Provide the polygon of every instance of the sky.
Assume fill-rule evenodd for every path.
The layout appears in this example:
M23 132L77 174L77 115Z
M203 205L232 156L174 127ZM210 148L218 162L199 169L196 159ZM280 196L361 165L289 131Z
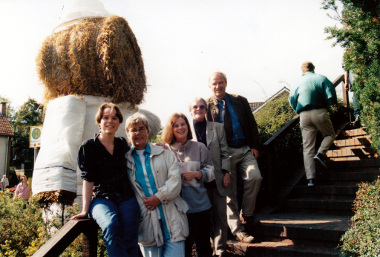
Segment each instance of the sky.
M124 17L135 34L143 56L148 87L144 100L140 107L156 114L164 126L171 113L182 112L189 116L188 107L191 101L197 96L207 98L212 95L208 85L208 77L213 72L222 70L228 77L227 92L243 95L251 102L263 102L285 86L290 88L301 75L300 65L305 61L312 61L316 68L316 72L324 75L333 81L344 72L342 66L343 49L338 46L332 47L333 41L326 39L328 35L323 31L326 26L334 26L337 22L327 16L327 12L321 8L321 0L157 0L100 0L110 13ZM74 0L0 0L0 52L0 96L9 99L12 107L17 108L27 101L29 97L41 102L44 88L37 75L35 60L44 39L51 34L53 29L59 22L64 11L72 4ZM341 96L341 88L337 87L337 94Z

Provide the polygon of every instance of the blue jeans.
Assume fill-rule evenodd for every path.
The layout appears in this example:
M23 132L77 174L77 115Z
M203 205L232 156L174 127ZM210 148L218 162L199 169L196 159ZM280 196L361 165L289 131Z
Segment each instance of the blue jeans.
M166 240L165 240L163 245L159 247L155 246L149 247L140 246L141 251L144 257L184 257L185 255L185 245L184 241L181 241L173 243L168 239Z
M103 238L105 242L108 254L111 257L118 257L122 256L133 257L138 257L138 232L140 213L140 209L136 199L134 196L126 201L119 199L114 201L101 198L96 198L92 200L90 211L90 215L94 219L101 229L102 231Z

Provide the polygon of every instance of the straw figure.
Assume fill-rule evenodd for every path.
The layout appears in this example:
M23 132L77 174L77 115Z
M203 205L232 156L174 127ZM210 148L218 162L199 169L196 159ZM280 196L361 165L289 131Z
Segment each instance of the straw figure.
M45 87L44 98L47 104L41 142L41 148L34 167L32 189L34 195L40 198L42 202L71 204L77 195L81 196L81 185L80 172L77 166L77 155L80 144L85 140L93 137L100 130L93 120L97 110L103 102L112 102L118 104L123 113L124 121L132 114L137 111L143 112L149 119L151 130L151 138L156 136L160 128L160 119L149 111L139 110L137 105L141 103L147 88L142 56L134 34L124 18L113 15L102 17L89 17L77 19L67 26L61 26L60 30L47 37L43 43L37 58L37 68L39 76ZM116 136L126 137L123 121Z

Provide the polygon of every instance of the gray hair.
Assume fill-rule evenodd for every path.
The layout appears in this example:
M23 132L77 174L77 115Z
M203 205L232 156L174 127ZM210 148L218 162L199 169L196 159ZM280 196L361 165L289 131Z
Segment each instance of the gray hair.
M125 128L126 132L128 133L129 128L134 124L140 123L140 122L144 125L148 132L149 135L150 131L149 122L147 118L143 113L137 112L135 113L129 117L128 118L126 121ZM128 140L130 140L129 137Z
M189 105L189 111L190 113L193 106L192 104L195 102L202 101L204 103L206 112L207 112L207 103L205 99L201 97L195 97L191 103Z
M208 82L209 80L209 84L210 84L210 80L212 76L217 75L217 74L222 76L224 79L225 83L227 83L227 76L222 72L216 71L218 72L213 72L210 76Z

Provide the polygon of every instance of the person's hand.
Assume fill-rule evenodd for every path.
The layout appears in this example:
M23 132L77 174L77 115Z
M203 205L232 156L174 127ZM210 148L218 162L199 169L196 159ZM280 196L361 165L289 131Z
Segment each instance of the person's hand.
M257 159L259 158L259 151L257 149L251 148L253 149L249 149L251 150L251 154Z
M189 181L195 178L199 180L200 179L201 179L203 175L202 174L200 171L188 171L181 173L181 177L187 181Z
M154 145L160 146L164 148L164 149L168 149L168 146L165 144L161 142L156 142L158 143L154 143Z
M229 173L225 173L224 177L223 178L223 183L224 187L228 187L230 185L231 181L231 175Z
M88 213L83 211L82 212L70 218L70 220L73 220L86 218L88 217Z
M145 202L143 202L147 209L152 210L154 210L160 203L161 205L161 201L160 201L157 196L153 195L149 197L143 197L144 201Z
M345 84L345 90L348 91L349 91L349 83L347 81Z

